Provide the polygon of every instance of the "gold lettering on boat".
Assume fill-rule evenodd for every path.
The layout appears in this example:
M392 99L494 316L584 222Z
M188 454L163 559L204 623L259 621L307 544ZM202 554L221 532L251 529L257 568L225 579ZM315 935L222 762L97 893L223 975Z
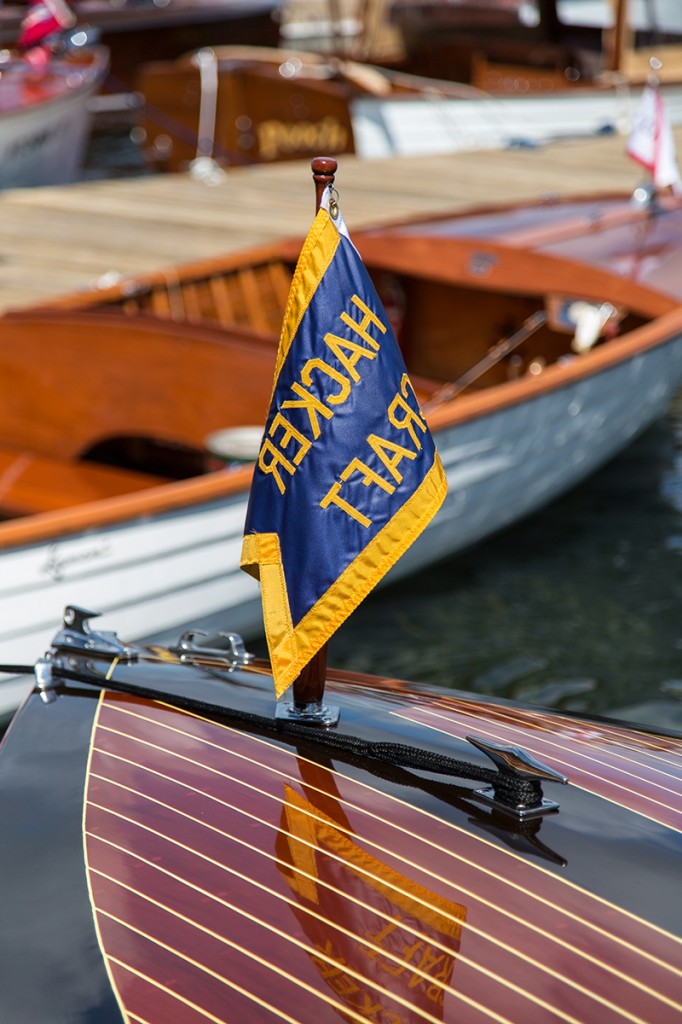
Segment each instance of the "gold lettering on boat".
M318 121L304 121L288 122L277 120L262 121L257 127L259 155L265 160L274 160L284 155L317 151L339 152L347 149L349 141L349 130L334 116L327 116Z
M395 487L359 459L355 457L341 473L341 482L347 482L352 475L356 473L361 474L361 483L368 488L372 483L391 495L395 491ZM320 506L325 509L332 503L337 505L345 512L365 527L369 527L373 521L340 497L339 493L343 483L336 482L320 502Z
M401 430L407 430L417 450L421 451L421 443L414 430L414 425L418 426L422 433L426 433L427 427L426 422L422 419L420 411L416 412L408 402L408 388L412 393L418 406L418 402L410 381L408 375L404 374L401 381L401 393L397 394L389 407L388 414L389 420L394 427ZM397 411L401 409L404 414L401 419Z
M293 464L298 466L307 453L313 443L309 440L286 419L281 413L277 413L274 417L268 432L272 438L280 428L283 432L278 444L283 449L288 448L292 440L298 443L299 447L293 458Z
M341 404L345 402L351 391L351 385L348 380L340 371L336 370L320 358L312 358L306 363L301 373L301 379L304 384L312 386L312 372L315 368L341 385L341 390L337 393L324 396L324 400L331 405Z
M308 416L314 440L320 436L321 430L318 418L318 414L327 419L332 418L333 412L322 403L319 398L303 388L300 383L296 382L291 386L291 391L300 397L298 401L290 399L282 402L281 409L298 408L304 408Z
M370 434L367 439L368 444L396 481L398 483L402 482L403 477L397 468L404 457L413 460L417 457L417 453L406 448L396 443L374 434ZM387 452L393 452L393 457L388 456Z
M356 368L357 363L362 357L372 360L376 358L376 352L370 350L353 342L329 333L325 335L324 341L344 367L355 383L359 383L360 375Z
M293 476L295 471L295 467L284 455L267 437L262 444L258 459L258 465L262 472L267 475L273 475L276 485L282 494L286 491L286 486L282 477L279 471L280 466L288 473ZM266 461L269 454L271 461Z
M381 332L382 334L386 333L387 328L381 321L357 295L353 295L351 300L356 307L364 314L363 319L359 324L348 315L345 311L340 314L340 319L352 330L358 334L371 346L377 351L379 350L379 343L369 335L367 329L372 322Z

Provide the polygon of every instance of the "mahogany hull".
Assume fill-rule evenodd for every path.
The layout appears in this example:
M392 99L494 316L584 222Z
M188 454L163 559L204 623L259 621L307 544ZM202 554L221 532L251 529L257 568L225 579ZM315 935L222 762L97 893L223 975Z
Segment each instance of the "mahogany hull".
M419 74L283 47L216 46L186 53L174 60L150 60L141 66L135 87L141 98L139 126L144 134L143 151L151 169L174 172L191 170L197 157L207 156L223 167L310 158L317 153L354 153L365 160L518 147L538 147L557 140L592 137L610 132L628 136L638 111L646 74L627 80L617 75L586 78L574 85L561 69L548 83L546 75L528 75L519 67L487 65L476 82L448 80L449 53L442 65L428 55ZM671 125L682 124L682 83L679 72L660 86Z
M682 783L682 742L675 736L386 680L330 673L326 697L342 709L338 731L372 742L386 740L482 763L466 735L519 746L569 778L567 786L545 787L560 809L522 824L491 808L477 794L477 784L330 751L314 740L293 740L280 732L234 724L228 707L268 717L275 710L271 679L264 664L224 671L178 660L157 648L127 664L76 651L46 699L31 695L0 746L0 803L6 838L0 848L0 874L5 924L0 933L0 956L4 971L0 1013L14 1024L61 1024L71 1020L174 1022L251 1020L460 1022L633 1021L673 1023L680 1015L681 894L678 882ZM106 689L105 675L116 688L140 687L166 695L158 701Z

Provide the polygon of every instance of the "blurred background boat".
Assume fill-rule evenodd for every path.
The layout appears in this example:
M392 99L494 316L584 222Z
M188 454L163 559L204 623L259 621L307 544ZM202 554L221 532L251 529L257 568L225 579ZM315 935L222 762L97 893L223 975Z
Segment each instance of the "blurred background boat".
M162 3L151 0L73 0L71 7L81 28L110 51L109 77L106 84L107 93L129 92L141 63L149 60L174 58L193 48L224 43L276 45L279 38L278 12L281 5L280 0L166 0ZM13 45L19 37L26 10L25 4L9 2L0 7L0 37L6 45Z
M5 54L5 61L0 55L0 188L20 187L67 183L77 179L82 168L92 123L91 100L101 87L107 73L107 51L100 46L51 56L48 66L38 72L21 59Z
M81 171L90 134L92 98L102 85L108 69L108 50L100 45L90 45L86 35L79 29L76 16L62 0L31 0L23 12L14 47L0 50L0 188L67 183L73 181Z
M172 59L193 47L226 42L276 45L280 35L277 14L281 0L169 0L163 3L150 0L80 0L67 9L61 0L31 0L29 5L13 3L0 6L0 39L8 49L0 52L1 87L0 92L0 187L70 182L79 175L89 134L93 129L101 133L132 129L138 98L134 92L134 81L142 63L154 59ZM50 61L30 73L21 50L28 12L52 8L68 20L68 24L53 26L57 31Z
M341 5L314 6L310 20L295 2L282 9L281 43L278 48L207 47L172 60L144 64L135 83L141 100L139 126L146 156L154 169L185 170L197 156L209 155L224 165L312 156L317 152L354 153L369 158L543 144L551 140L630 130L642 88L655 71L673 124L682 123L682 28L679 11L646 7L621 0L615 6L525 2L472 4L432 0L394 0L393 4L371 3L346 8L357 17L357 32L344 35L333 28L344 22ZM317 35L307 34L305 26L317 27Z

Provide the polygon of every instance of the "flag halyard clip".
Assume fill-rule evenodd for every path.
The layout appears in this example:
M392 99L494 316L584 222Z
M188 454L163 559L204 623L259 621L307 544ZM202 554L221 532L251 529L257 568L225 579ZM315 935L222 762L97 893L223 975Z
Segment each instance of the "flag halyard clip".
M337 220L339 216L338 192L332 184L330 184L329 189L328 212L333 221Z

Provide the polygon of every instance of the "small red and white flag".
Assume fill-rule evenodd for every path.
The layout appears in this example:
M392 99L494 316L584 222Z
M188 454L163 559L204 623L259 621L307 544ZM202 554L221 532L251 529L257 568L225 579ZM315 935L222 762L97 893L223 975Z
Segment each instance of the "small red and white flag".
M39 46L49 35L71 27L76 23L76 18L74 13L63 0L31 0L28 11L22 22L17 45L24 51L29 51L34 47Z
M627 154L649 171L654 185L660 188L671 187L676 191L682 190L682 181L677 163L675 143L663 98L659 90L655 85L647 84L644 88L638 110L636 114L626 147Z

